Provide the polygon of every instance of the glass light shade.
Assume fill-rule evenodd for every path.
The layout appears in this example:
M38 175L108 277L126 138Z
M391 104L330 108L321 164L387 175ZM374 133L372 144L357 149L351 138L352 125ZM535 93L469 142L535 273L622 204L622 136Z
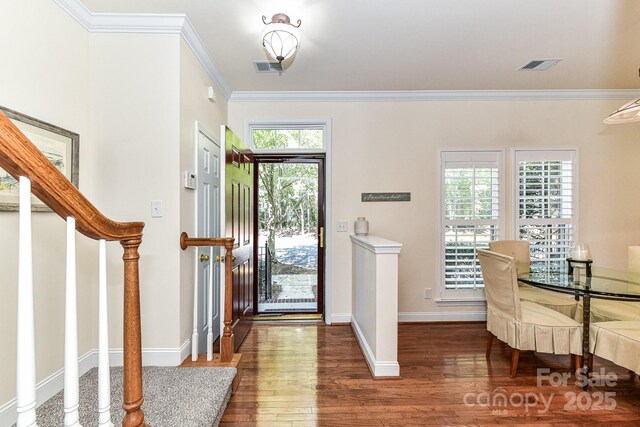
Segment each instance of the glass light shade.
M624 105L607 117L604 121L605 124L612 124L627 123L631 122L640 121L640 98L639 98Z
M297 50L299 43L299 32L297 28L289 24L279 23L272 23L267 25L266 25L262 33L263 44L270 56L281 62L291 57Z

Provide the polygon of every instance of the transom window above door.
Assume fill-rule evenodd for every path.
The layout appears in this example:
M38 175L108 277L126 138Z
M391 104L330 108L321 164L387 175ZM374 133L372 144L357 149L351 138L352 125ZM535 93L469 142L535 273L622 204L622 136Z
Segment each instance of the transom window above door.
M289 153L326 152L327 122L276 123L270 122L268 123L250 123L249 127L251 147L254 152L285 152Z

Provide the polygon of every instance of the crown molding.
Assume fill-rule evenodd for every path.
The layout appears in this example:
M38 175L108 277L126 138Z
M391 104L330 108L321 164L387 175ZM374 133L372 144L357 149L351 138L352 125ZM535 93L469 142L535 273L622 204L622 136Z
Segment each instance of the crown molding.
M183 38L210 77L216 84L227 101L231 98L232 91L219 70L205 46L187 17L185 15L185 23L183 26L181 34Z
M85 29L90 30L90 26L92 17L92 14L87 7L78 0L53 0L57 5L71 16L75 20L85 28Z
M291 91L287 92L269 91L233 91L228 101L232 102L271 102L275 101L288 102L397 102L424 101L522 101L545 100L622 100L640 97L640 90L623 89L621 90L488 90L454 91L429 90L413 91Z
M127 33L150 34L179 34L192 51L225 98L229 101L231 94L231 90L187 16L183 14L140 14L118 13L93 13L79 0L55 0L53 1L81 25L91 33Z
M448 90L382 91L232 91L227 83L186 15L182 14L137 14L115 13L93 13L79 0L55 0L53 1L89 32L102 33L180 34L225 98L231 102L381 102L470 101L509 101L564 100L627 100L640 97L640 91L631 89L605 90L584 90L578 89L558 90Z

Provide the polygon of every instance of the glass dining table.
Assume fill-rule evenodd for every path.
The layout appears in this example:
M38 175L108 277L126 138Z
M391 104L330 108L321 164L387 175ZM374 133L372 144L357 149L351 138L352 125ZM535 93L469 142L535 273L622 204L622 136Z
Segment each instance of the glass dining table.
M582 378L587 379L589 375L590 364L589 341L590 313L590 302L592 298L628 301L640 301L640 273L593 267L591 277L587 277L585 268L574 268L572 274L568 274L568 269L558 269L550 270L532 265L530 272L518 275L518 280L535 287L572 295L578 300L582 300L583 310L583 338L582 345L583 355ZM584 380L583 387L586 391L588 387L588 382Z

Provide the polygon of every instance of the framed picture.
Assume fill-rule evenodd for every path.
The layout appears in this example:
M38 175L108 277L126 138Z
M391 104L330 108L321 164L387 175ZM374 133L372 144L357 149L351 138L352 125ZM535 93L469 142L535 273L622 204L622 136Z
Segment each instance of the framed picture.
M4 107L0 106L0 111L8 117L20 130L71 182L74 186L78 187L79 154L79 135L75 133ZM19 183L4 170L0 167L0 211L17 211L19 204ZM48 207L37 198L32 195L32 211L51 211Z

